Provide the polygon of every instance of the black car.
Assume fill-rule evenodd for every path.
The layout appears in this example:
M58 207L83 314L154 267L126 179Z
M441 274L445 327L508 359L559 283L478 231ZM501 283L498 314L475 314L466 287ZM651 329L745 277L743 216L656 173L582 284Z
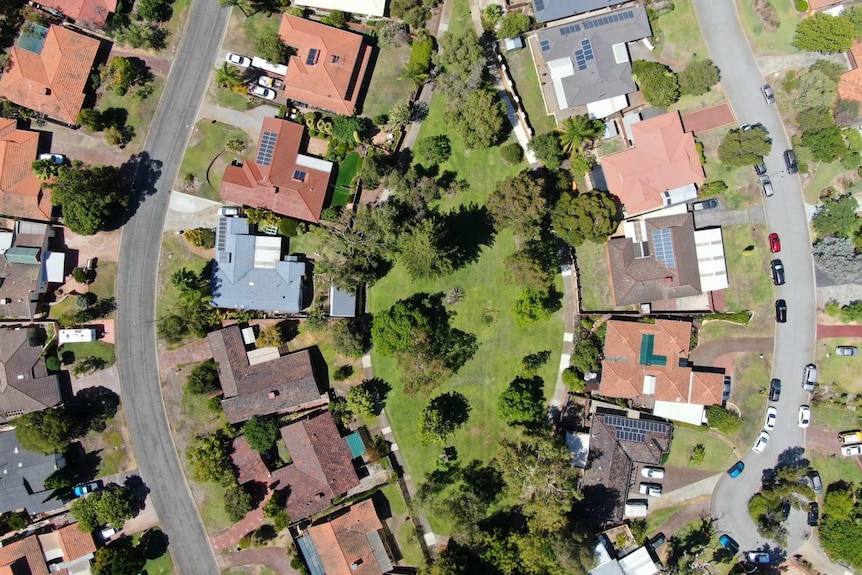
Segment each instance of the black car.
M660 532L649 540L648 545L654 551L658 549L665 544L666 540L666 536Z
M772 279L774 285L781 285L785 284L785 273L783 264L780 259L775 259L771 261L771 265Z
M789 517L791 509L791 502L786 499L782 499L780 503L782 516L782 520L786 521Z
M761 176L766 174L767 170L765 164L761 158L761 162L757 164L755 164L754 168L757 176Z
M810 526L817 526L819 523L819 505L815 502L811 502L809 505L809 509L808 513L807 524Z
M781 389L781 381L778 379L772 379L770 383L769 400L774 402L778 402L780 397Z
M775 305L776 321L779 323L786 323L787 319L787 307L785 299L776 300Z
M725 376L723 383L722 400L722 404L724 404L729 400L731 392L731 379L729 376Z
M784 158L788 174L794 174L798 172L798 163L794 151L791 149L784 152Z

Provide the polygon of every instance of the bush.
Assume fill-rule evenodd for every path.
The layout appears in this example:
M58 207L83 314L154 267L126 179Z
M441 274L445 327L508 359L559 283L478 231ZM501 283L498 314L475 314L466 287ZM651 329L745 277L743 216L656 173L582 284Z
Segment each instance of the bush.
M710 88L719 82L720 78L719 70L709 58L705 60L695 60L689 63L683 71L678 76L679 88L682 94L698 96L702 95L708 92Z
M352 357L360 357L366 353L371 347L370 334L370 329L366 322L356 319L340 319L333 321L330 328L330 332L336 351L344 355Z
M430 72L432 63L432 57L435 47L433 38L423 34L413 41L411 48L411 55L407 66L410 75L422 76L426 75Z
M73 269L72 274L74 280L79 283L86 283L88 278L87 279L87 274L85 270L81 267L77 267Z
M352 376L354 372L354 368L349 364L345 364L336 368L336 369L333 373L333 379L336 381L342 381L347 379Z
M512 165L519 163L523 160L524 155L522 147L518 144L514 143L504 144L500 149L500 156L507 164Z
M186 379L186 389L191 393L195 394L214 393L220 389L218 366L211 358L194 367Z
M808 4L807 0L796 0L795 5L796 10L799 12L807 12L809 8L809 4Z
M726 134L719 147L718 152L719 160L723 163L734 167L752 166L761 162L763 157L769 154L772 145L768 134L764 128L756 127L746 131L735 129Z
M706 408L706 413L709 426L725 434L730 435L735 433L741 429L742 421L737 415L717 405L711 405Z
M215 232L213 229L203 228L196 228L194 229L185 231L184 234L185 239L194 246L212 250L215 244Z
M235 523L243 520L248 513L253 509L251 494L240 485L234 484L225 491L224 506L230 520Z
M499 29L497 34L500 39L517 37L531 30L532 24L532 18L525 14L518 12L510 12L505 14L500 21Z
M586 383L573 367L567 367L562 373L562 379L564 384L572 391L576 393L583 393Z
M540 161L544 162L547 167L551 169L557 169L565 156L560 139L559 133L555 131L535 136L530 143L530 147Z
M704 183L701 187L699 195L701 197L708 197L720 195L725 192L728 188L725 182L720 180L716 180L710 182Z
M548 297L548 293L532 289L525 289L518 300L516 300L513 306L513 312L516 324L523 327L530 325L539 321L547 320L551 317L551 313L546 304Z
M693 465L701 465L704 460L705 456L705 447L701 444L696 444L689 455L689 462Z
M243 433L250 447L261 453L266 453L273 447L278 437L278 426L274 419L266 419L261 417L253 416L243 426Z
M500 417L511 424L523 424L536 422L541 418L544 411L544 399L542 390L543 382L541 378L535 377L528 379L518 377L510 383L507 389L498 397L497 406L497 412Z
M61 367L59 359L56 355L50 355L45 358L46 368L51 372L55 372L59 371Z
M256 347L280 347L286 343L283 331L280 326L277 324L266 327L262 330L257 338L256 343Z
M185 319L175 314L170 314L162 317L158 321L158 334L169 344L178 344L189 332L189 326Z
M636 60L632 65L632 72L635 80L641 90L646 101L655 106L668 107L679 99L679 87L677 76L664 64L640 60Z
M438 165L448 160L451 154L451 146L449 138L445 135L438 135L420 139L417 143L415 149L416 156L425 163L432 165Z

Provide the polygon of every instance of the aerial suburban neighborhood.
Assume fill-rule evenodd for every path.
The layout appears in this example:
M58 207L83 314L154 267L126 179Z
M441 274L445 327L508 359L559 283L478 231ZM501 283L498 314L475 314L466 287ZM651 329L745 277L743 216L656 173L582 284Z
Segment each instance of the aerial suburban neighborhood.
M158 0L0 0L0 552L0 574L187 575L459 575L850 574L862 570L862 77L862 4L853 0Z

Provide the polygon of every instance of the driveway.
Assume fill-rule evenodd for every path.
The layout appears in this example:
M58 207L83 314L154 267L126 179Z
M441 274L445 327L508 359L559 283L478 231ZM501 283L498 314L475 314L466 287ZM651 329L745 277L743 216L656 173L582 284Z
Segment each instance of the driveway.
M299 575L301 574L290 566L290 560L286 553L283 549L273 547L250 549L221 556L223 562L230 567L238 567L246 565L264 565L270 568L278 575Z
M221 204L222 203L180 192L172 191L168 212L166 216L163 232L194 229L199 227L212 228L215 224Z
M714 226L722 226L742 224L760 224L765 222L765 218L763 206L758 204L745 209L734 210L726 208L721 200L719 200L719 207L714 209L694 212L695 227L700 228Z
M845 337L862 337L862 325L829 325L817 324L817 339Z

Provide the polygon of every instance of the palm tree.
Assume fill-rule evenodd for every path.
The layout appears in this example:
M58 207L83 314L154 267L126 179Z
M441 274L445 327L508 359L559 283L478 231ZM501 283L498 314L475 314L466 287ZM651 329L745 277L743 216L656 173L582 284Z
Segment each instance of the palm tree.
M242 72L239 69L224 62L221 67L216 69L215 79L217 84L221 87L227 88L231 90L243 84Z
M46 181L57 175L58 171L58 167L53 160L47 159L39 159L34 161L31 167L35 175L41 180Z
M566 119L561 122L557 129L561 133L560 138L564 151L569 152L581 147L584 142L593 140L604 132L604 125L602 121L597 119L592 119L586 116L582 115Z

